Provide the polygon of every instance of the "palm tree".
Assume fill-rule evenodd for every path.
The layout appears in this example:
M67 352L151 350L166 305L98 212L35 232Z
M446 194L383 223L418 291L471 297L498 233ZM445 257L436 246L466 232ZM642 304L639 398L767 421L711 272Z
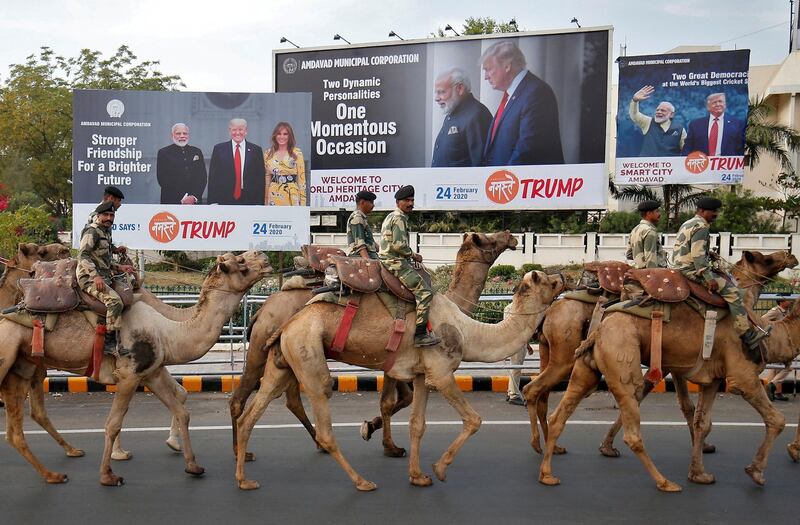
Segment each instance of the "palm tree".
M800 149L800 134L792 128L777 123L770 118L774 109L766 103L764 98L756 97L749 101L744 153L745 163L748 168L753 169L759 162L764 155L771 157L780 162L781 174L794 178L795 172L793 157Z
M666 212L666 227L669 229L684 207L692 206L702 197L706 195L706 191L697 189L690 185L674 184L668 184L661 187L661 193L663 197L663 205ZM627 186L617 187L610 179L609 189L613 197L619 200L625 201L640 202L646 200L661 200L659 193L654 187L642 186Z

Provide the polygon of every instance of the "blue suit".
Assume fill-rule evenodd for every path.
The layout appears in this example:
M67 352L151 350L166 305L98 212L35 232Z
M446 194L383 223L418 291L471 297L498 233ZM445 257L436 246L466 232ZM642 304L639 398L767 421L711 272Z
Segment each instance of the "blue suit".
M491 112L469 92L451 113L446 116L435 142L431 165L433 167L459 167L480 166L484 148L485 141L492 117Z
M722 156L744 155L745 123L735 118L724 115L724 123L723 132L720 145L720 152ZM708 152L709 146L708 140L709 130L709 116L691 120L687 129L687 135L681 155L685 156L694 151L701 151L708 155L713 155Z
M483 162L485 166L564 164L560 134L557 101L552 89L548 84L528 71L507 102L498 124L494 139L491 139L491 131L494 124L493 120L488 132Z
M265 166L262 148L255 144L245 141L244 164L242 177L243 187L240 198L236 200L233 195L235 180L234 159L231 140L215 145L211 157L208 180L208 189L207 202L225 205L265 205Z

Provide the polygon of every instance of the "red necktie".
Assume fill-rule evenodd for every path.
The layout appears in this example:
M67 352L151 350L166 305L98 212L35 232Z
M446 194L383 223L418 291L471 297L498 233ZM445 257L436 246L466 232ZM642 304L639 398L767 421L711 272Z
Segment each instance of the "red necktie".
M495 116L494 122L492 128L490 141L491 143L494 139L498 124L501 118L508 99L508 93L504 91L504 94Z
M716 154L718 139L718 117L715 117L713 122L711 128L709 136L709 148L708 155L715 156Z
M242 162L240 150L240 144L236 144L236 149L234 158L235 178L235 185L234 189L233 196L235 200L239 200L241 196L242 168Z

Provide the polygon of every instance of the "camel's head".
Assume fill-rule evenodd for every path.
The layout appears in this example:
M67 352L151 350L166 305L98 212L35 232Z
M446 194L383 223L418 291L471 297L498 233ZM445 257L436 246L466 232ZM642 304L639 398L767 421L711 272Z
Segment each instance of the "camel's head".
M32 268L33 264L38 261L50 261L69 258L70 254L69 249L61 243L53 243L45 245L39 245L35 243L19 243L18 247L18 251L15 257L16 265L21 268L28 269Z
M462 259L484 262L491 264L506 250L515 250L518 243L517 239L507 229L506 231L490 234L471 232L463 234L462 243L459 253ZM471 256L468 258L462 257L468 254Z
M780 251L765 255L760 252L754 251L744 251L740 262L750 277L757 280L762 280L758 277L773 277L783 270L794 267L798 265L798 261L796 257L787 251Z
M539 271L532 271L525 274L521 282L514 290L514 299L529 297L534 297L538 299L542 305L546 305L552 302L564 289L564 281L560 275L549 275Z
M238 255L227 253L217 257L217 263L212 269L209 277L220 279L225 282L224 287L230 291L244 292L267 275L274 271L262 252L254 251L248 251Z

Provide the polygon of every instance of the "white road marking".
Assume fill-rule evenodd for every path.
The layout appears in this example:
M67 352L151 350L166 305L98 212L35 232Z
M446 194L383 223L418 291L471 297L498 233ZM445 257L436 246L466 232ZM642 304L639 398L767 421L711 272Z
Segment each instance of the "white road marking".
M530 422L526 420L498 420L496 421L483 421L481 425L494 426L529 426ZM764 427L763 422L718 422L714 421L712 425L716 428L723 427ZM640 426L685 427L686 421L642 421ZM122 433L153 432L168 432L171 428L165 427L143 427L123 428ZM304 428L299 422L289 424L268 424L256 425L255 429L285 429ZM606 420L577 420L567 422L568 425L600 425L604 426L611 425L614 421ZM62 434L82 434L105 433L104 428L93 428L91 429L74 429L58 430ZM211 425L207 426L190 426L190 431L208 431L231 430L231 425ZM462 421L427 421L426 424L430 426L456 426L461 425ZM360 427L363 422L354 422L352 423L334 423L332 427ZM47 434L43 430L24 431L26 435L32 435ZM392 426L408 426L409 422L392 422ZM787 423L786 428L795 428L799 425ZM0 432L0 436L5 436L7 432Z

